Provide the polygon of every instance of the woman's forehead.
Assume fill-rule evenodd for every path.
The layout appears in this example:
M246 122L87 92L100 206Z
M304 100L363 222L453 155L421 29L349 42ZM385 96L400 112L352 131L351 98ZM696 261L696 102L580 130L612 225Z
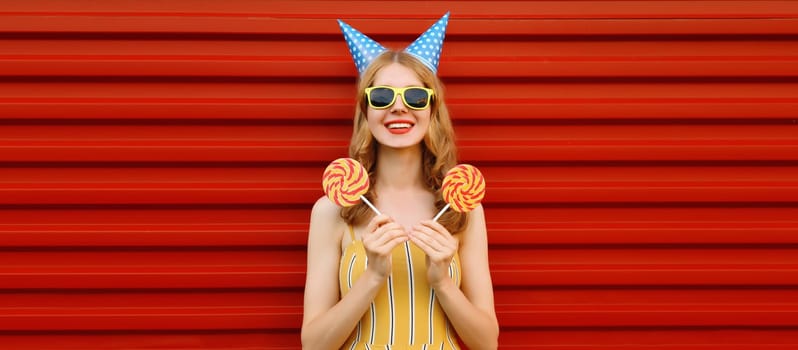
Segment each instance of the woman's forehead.
M423 86L423 83L413 70L408 67L402 65L394 62L382 68L375 73L374 85L386 85L398 87L413 86Z

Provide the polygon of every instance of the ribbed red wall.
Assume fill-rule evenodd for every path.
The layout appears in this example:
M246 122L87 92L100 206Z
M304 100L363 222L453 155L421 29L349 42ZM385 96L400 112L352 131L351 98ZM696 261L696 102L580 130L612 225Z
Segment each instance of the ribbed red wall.
M792 1L218 1L2 1L0 15L0 349L298 349L308 216L313 201L321 195L320 174L329 161L346 153L353 108L355 70L334 19L341 18L389 47L404 47L448 9L452 12L441 67L464 161L480 166L488 180L486 209L502 349L798 349L798 2Z

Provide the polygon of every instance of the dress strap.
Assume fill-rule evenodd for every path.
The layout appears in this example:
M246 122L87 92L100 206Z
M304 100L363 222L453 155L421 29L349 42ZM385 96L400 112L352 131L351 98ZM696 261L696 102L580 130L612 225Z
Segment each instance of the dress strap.
M355 240L355 234L354 229L352 225L348 225L351 241L352 242L356 241Z

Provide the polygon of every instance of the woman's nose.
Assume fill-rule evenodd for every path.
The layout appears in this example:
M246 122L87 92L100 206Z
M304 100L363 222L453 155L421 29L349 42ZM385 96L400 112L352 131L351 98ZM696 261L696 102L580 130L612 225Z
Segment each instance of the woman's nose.
M391 105L390 110L393 113L402 113L407 112L407 109L404 103L402 96L398 95L397 95L395 100L393 104Z

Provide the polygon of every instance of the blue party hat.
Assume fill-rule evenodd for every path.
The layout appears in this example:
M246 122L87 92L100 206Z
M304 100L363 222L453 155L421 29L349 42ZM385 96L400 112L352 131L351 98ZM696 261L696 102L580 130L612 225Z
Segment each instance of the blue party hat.
M449 17L449 12L448 12L404 50L418 59L434 72L436 73L439 61Z
M376 57L387 50L385 47L373 40L339 19L338 22L358 71L360 75Z
M437 67L439 62L449 16L449 11L445 15L407 47L404 51L412 55L424 64L433 72L437 72ZM338 22L342 31L352 57L359 73L362 74L372 61L383 52L388 51L385 47L339 19Z

